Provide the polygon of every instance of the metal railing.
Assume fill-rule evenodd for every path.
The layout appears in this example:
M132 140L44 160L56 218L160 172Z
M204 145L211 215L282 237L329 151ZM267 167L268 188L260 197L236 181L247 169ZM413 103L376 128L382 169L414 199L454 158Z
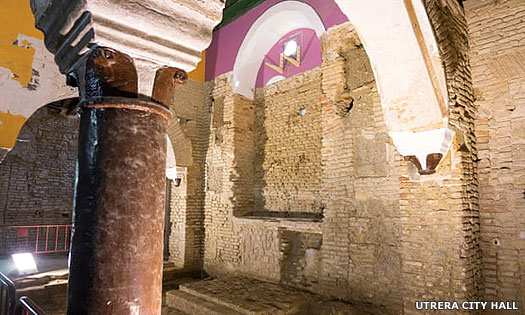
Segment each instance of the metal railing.
M6 228L5 243L5 251L10 253L19 252L44 253L50 253L65 252L69 251L71 229L71 225L32 225L30 226L10 226Z
M0 272L0 315L11 315L15 314L16 308L16 289L13 282L5 275Z
M27 297L24 297L26 296L20 298L19 303L20 301L19 310L16 315L45 315L45 313L31 300Z
M20 297L18 305L16 298L16 288L12 280L11 280L4 274L0 272L0 315L45 315L45 313L31 300L27 297Z

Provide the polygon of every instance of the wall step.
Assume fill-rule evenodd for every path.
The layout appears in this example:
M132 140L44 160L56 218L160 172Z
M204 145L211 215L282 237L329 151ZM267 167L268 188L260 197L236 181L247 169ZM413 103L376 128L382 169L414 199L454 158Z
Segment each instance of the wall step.
M193 295L179 290L173 290L166 293L166 304L170 307L175 308L189 315L237 315L242 314L230 308L202 298Z

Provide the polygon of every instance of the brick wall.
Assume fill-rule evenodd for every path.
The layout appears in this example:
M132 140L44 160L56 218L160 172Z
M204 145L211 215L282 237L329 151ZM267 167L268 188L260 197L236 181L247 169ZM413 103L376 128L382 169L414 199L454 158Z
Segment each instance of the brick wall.
M40 109L31 116L25 124L18 137L15 148L10 151L0 165L0 209L3 220L2 233L7 226L16 225L30 225L71 224L71 216L73 208L75 170L77 155L78 118L64 118L48 106ZM4 248L3 232L0 247Z
M476 116L476 135L478 144L481 229L481 244L483 256L483 298L490 300L506 300L517 301L521 310L525 305L525 64L525 2L520 0L480 1L465 1L465 7L470 35L471 50L472 76L478 112Z
M214 101L211 122L206 177L207 185L205 219L206 234L204 264L206 271L215 274L238 272L258 278L284 283L328 295L383 304L397 312L401 307L401 271L399 199L396 164L399 158L388 138L379 96L368 60L354 30L347 24L327 31L322 37L324 62L320 68L292 77L258 90L253 103L232 93L231 73L207 83ZM255 181L250 184L248 171L241 184L246 186L242 192L238 191L239 164L250 160L255 170ZM250 193L248 185L256 188L250 192L255 198L255 216L243 217L251 211L236 211ZM300 213L299 220L286 216L258 216L263 206L265 211ZM250 114L255 116L254 155L246 145L252 141ZM348 109L348 94L354 99L352 110ZM304 214L322 214L324 219ZM307 111L303 117L299 113L303 107Z
M456 132L452 147L443 159L435 175L415 176L411 165L400 159L399 178L401 191L400 210L403 234L402 239L403 267L402 265L404 294L403 301L405 314L419 313L414 306L415 301L427 300L438 301L471 301L480 299L481 255L479 244L479 219L476 144L474 137L474 118L476 111L474 107L468 53L469 49L467 27L463 11L458 1L447 1L428 0L424 2L438 45L445 71L448 94L448 127Z
M244 108L231 91L231 75L227 74L209 84L218 107L213 112L207 175L208 189L206 208L206 234L205 269L213 273L238 271L256 277L282 282L344 299L366 301L387 306L393 312L414 313L416 300L475 300L480 298L481 280L480 222L478 201L477 150L474 134L474 119L476 112L473 100L468 53L468 35L463 10L456 1L429 1L425 2L445 66L449 99L449 127L456 132L453 145L434 175L419 176L413 165L403 160L389 139L379 96L368 58L353 27L348 23L330 29L322 35L323 63L321 67L256 91L255 110L255 210L288 211L295 205L311 205L314 213L323 213L322 221L307 218L299 228L285 218L235 218L236 195L230 175L234 168L232 161L244 151L236 149L235 132L250 132L249 128L236 128L235 112ZM297 147L297 136L305 138L305 146L313 144L304 159L312 169L308 174L292 168L304 152L301 146ZM297 113L303 107L315 114L307 124L314 132L305 137L303 133L311 131L299 123L301 118ZM290 187L299 192L303 189L313 195L311 199L294 199ZM318 248L309 243L319 238L322 245ZM316 172L314 165L321 165L321 172ZM319 108L313 103L320 99ZM315 133L320 124L320 135Z
M379 96L369 61L357 35L351 24L345 24L327 31L321 38L323 50L322 79L322 122L323 138L322 142L323 186L322 199L326 206L322 228L323 235L322 254L322 273L318 292L350 300L356 300L385 305L394 313L400 310L403 291L401 285L401 263L400 242L401 236L399 212L399 188L395 161L398 157L388 138Z
M322 176L321 159L321 95L320 82L321 72L318 68L288 79L277 82L259 91L258 95L264 94L262 98L256 99L255 114L255 144L256 148L255 167L255 212L272 212L291 215L305 213L311 213L322 214L322 206L320 202L321 180Z
M186 84L177 86L170 105L174 115L168 126L168 133L175 153L176 163L178 167L186 168L186 172L183 176L181 185L177 187L171 183L170 204L170 218L171 230L169 241L170 260L174 262L177 267L192 269L200 269L202 265L202 255L204 239L203 215L204 211L204 158L206 154L207 136L209 121L209 105L206 101L206 87L205 83L189 80Z
M251 102L232 92L232 76L230 72L207 83L207 94L210 101L211 120L206 161L206 181L205 214L204 224L205 228L204 267L208 272L232 272L240 262L239 251L240 246L238 234L234 233L233 217L238 214L249 213L253 205L249 207L250 199L253 203L253 179L239 176L237 162L246 165L243 159L243 154L241 146L246 148L248 157L253 150L253 145L246 147L245 145L253 135L253 125L250 133L249 121L253 121L253 107ZM251 190L252 194L246 192L242 189ZM248 128L242 130L241 125ZM240 142L238 147L235 141Z

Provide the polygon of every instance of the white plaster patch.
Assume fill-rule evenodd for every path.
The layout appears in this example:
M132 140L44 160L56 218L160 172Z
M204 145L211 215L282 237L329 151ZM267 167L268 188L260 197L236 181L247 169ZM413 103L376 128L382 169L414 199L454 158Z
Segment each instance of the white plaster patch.
M53 55L46 50L42 40L21 34L18 35L18 42L27 41L36 49L31 67L39 73L39 84L37 88L32 90L22 86L18 81L12 80L13 74L9 69L4 68L0 68L0 111L9 112L14 115L21 115L27 118L31 116L38 108L54 101L78 96L78 91L67 86L65 82L65 77L59 72L58 68L55 64Z
M406 156L415 155L420 162L423 169L426 169L426 158L428 154L437 153L445 154L450 148L454 134L454 131L447 128L437 129L428 131L416 132L390 132L389 134L398 150L401 155Z
M173 149L171 141L168 135L166 135L167 148L166 163L166 177L171 180L175 180L178 176L176 162L175 154Z

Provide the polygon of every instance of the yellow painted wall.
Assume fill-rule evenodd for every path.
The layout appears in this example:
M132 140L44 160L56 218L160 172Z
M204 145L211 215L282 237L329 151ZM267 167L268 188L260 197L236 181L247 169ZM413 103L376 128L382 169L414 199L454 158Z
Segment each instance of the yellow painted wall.
M19 115L13 115L8 112L7 113L0 111L0 148L12 149L14 146L18 135L26 120L27 120L25 116Z
M204 82L205 80L205 61L206 53L207 52L203 51L201 56L201 60L198 64L195 70L194 70L188 74L189 78L190 79L195 80L193 81Z
M32 63L34 54L34 50L28 42L24 41L20 43L17 42L18 34L21 34L36 38L43 39L43 34L34 27L34 18L30 8L29 1L21 0L0 0L0 66L9 69L15 75L13 79L19 81L24 87L30 82L32 75Z
M43 34L34 27L34 19L28 0L0 0L0 66L10 70L13 75L10 79L18 81L24 88L31 81L32 75L32 64L35 51L31 44L26 41L18 42L18 35L21 34L39 39L43 39ZM21 115L13 115L9 112L0 111L0 148L5 148L9 149L13 148L18 134L27 118Z

